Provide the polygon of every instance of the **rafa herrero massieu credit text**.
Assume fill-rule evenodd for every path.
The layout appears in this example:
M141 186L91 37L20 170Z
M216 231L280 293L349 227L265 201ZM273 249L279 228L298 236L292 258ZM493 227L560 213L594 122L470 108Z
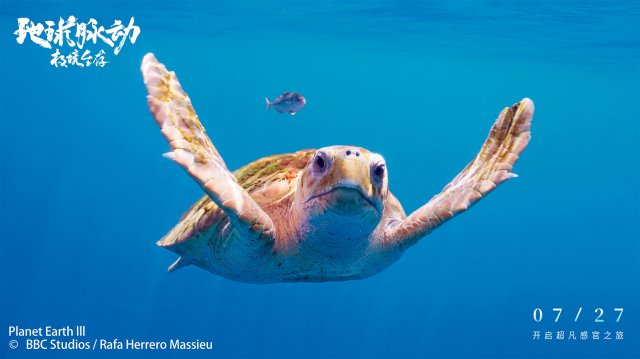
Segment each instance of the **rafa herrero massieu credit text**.
M58 328L47 326L32 328L24 328L17 326L9 326L8 334L10 338L15 338L10 341L10 349L37 350L151 350L213 350L213 342L206 340L183 340L179 339L157 340L140 340L129 338L124 339L116 338L87 338L85 327L81 325L73 327L69 326Z

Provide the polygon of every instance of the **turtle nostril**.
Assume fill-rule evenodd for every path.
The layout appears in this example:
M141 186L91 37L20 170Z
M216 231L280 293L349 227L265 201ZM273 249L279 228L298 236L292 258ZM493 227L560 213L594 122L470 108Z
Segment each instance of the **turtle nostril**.
M344 153L345 157L351 156L352 155L356 155L354 156L358 157L360 156L360 152L356 150L351 149L347 149Z

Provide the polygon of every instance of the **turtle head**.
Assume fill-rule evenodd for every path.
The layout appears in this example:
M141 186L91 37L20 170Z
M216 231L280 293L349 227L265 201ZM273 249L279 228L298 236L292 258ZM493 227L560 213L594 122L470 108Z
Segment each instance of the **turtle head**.
M326 245L344 247L345 241L350 243L365 242L381 220L388 191L386 163L381 156L359 147L351 146L332 146L317 150L304 169L296 191L296 205L303 216L306 227L304 231L309 234L308 238L316 238L319 246Z
M299 189L303 202L310 207L347 216L359 216L370 211L375 216L381 216L383 210L384 202L388 192L386 163L381 156L359 147L349 146L332 146L317 150L309 162L303 174Z

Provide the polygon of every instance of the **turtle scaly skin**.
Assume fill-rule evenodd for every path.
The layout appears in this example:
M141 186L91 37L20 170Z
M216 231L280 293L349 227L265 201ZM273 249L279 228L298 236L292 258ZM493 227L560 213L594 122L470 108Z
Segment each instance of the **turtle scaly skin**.
M382 156L356 146L333 146L265 157L249 164L231 173L204 130L188 98L173 72L169 72L150 54L146 54L142 64L143 78L149 94L148 99L149 107L171 149L165 156L178 163L207 193L183 215L180 221L158 244L178 254L180 258L168 269L172 271L188 265L195 265L223 277L241 282L262 283L307 281L319 282L367 278L383 270L397 260L408 248L447 220L463 212L506 180L516 176L510 171L530 139L530 127L534 109L533 102L526 98L501 112L479 153L442 191L407 217L400 203L389 190L386 164Z

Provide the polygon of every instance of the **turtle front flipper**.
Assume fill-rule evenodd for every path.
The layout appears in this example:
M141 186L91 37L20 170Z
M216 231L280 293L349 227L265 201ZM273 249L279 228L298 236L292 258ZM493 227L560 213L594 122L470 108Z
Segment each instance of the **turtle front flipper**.
M143 59L141 69L148 93L147 97L149 108L172 150L164 155L177 163L203 188L217 206L223 210L240 235L255 238L259 237L272 243L276 232L273 221L237 182L207 135L197 116L189 98L182 88L174 72L169 72L164 65L158 62L153 54L149 53Z
M516 175L511 172L514 164L518 160L521 153L529 143L531 122L534 110L534 103L526 98L511 107L505 108L501 113L491 129L488 137L476 157L437 195L390 230L387 237L392 242L403 246L412 244L446 221L466 210L502 183Z

